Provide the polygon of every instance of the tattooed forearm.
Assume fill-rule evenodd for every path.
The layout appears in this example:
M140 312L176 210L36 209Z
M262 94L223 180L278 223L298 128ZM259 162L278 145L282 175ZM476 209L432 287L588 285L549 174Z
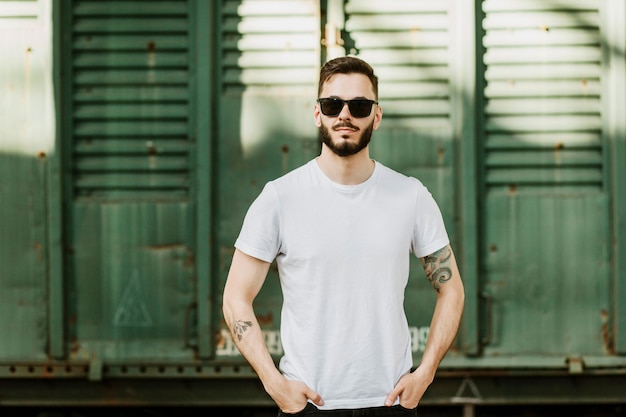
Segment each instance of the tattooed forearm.
M421 259L422 264L427 277L434 289L440 293L441 285L451 279L452 271L450 267L451 251L450 247L447 246Z
M233 323L232 330L233 334L236 335L237 339L241 341L243 337L243 334L254 324L250 321L237 320L233 319Z

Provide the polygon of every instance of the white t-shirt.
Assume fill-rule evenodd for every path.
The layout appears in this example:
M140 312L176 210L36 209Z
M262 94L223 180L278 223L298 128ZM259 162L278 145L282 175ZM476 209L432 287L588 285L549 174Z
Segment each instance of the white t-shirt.
M386 397L402 375L410 371L412 364L411 341L404 309L404 293L409 273L410 252L419 257L429 255L447 245L449 241L440 211L428 190L416 179L402 175L376 162L373 174L364 183L348 186L334 183L321 171L315 159L305 165L267 184L249 209L235 246L244 253L268 262L277 261L284 300L281 315L281 335L284 353L279 366L286 378L301 381L320 394L326 403L321 409L356 408L382 406Z

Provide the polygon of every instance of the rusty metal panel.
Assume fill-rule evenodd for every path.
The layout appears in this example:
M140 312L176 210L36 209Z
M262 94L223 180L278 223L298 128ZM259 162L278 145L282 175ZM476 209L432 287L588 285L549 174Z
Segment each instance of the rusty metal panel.
M70 298L76 300L68 312L70 319L70 358L74 360L91 360L93 355L103 359L145 360L166 359L188 359L193 356L196 332L193 327L197 313L195 306L194 253L188 230L190 206L187 202L160 203L136 202L94 204L88 201L78 201L74 206L72 265L75 285Z
M485 285L482 292L486 300L485 356L578 355L607 355L613 353L610 327L611 303L609 228L609 219L606 213L608 196L599 193L551 195L520 191L494 192L488 194L486 203L490 220L485 222L485 241L487 245L485 256Z
M54 111L52 94L50 17L48 1L0 1L0 102L0 336L0 361L36 359L45 359L47 354L48 327L47 318L48 263L47 218L47 158L54 148Z
M486 358L507 357L553 357L563 364L566 357L580 355L601 356L614 354L611 290L611 239L604 126L602 68L605 64L601 46L603 37L599 2L592 1L563 2L524 0L505 2L488 0L483 3L485 87L484 123L481 127L482 177L482 262L484 266L483 297L484 354Z

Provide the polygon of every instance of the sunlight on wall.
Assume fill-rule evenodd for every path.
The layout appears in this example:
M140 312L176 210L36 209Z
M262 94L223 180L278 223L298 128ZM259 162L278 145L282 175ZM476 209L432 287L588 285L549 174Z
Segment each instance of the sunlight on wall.
M55 125L52 74L52 0L39 0L28 2L18 2L0 1L0 84L0 153L7 153L38 156L50 153L54 148Z

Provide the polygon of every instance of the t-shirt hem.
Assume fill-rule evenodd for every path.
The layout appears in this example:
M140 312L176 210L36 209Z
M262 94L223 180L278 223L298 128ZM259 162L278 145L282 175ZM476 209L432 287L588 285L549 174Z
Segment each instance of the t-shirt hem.
M234 246L239 250L247 255L261 260L270 263L274 260L275 256L263 252L255 249L248 245L238 239Z
M430 255L436 251L443 248L450 243L448 238L447 237L441 238L415 252L415 255L420 258Z

